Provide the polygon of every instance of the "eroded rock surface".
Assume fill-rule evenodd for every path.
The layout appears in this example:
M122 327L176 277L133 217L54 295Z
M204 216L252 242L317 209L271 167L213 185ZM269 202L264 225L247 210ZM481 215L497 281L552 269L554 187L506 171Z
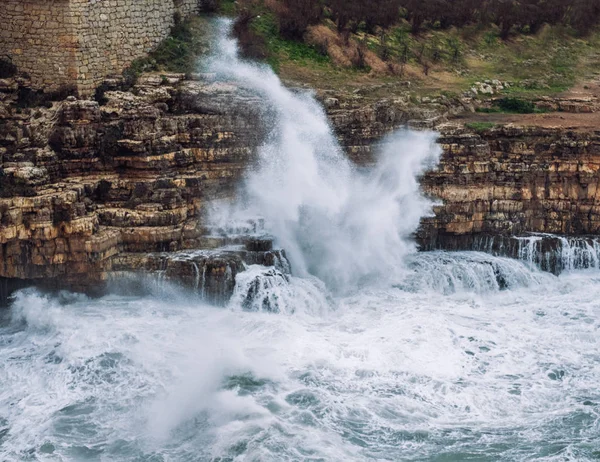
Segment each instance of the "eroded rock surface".
M6 81L0 88L0 277L5 287L22 280L46 281L61 287L85 289L103 284L115 271L155 271L169 254L175 256L164 271L180 274L182 282L196 280L200 255L181 265L178 252L252 243L246 238L231 238L206 226L205 212L214 201L231 199L243 174L253 163L269 122L257 97L231 84L215 82L210 75L185 76L173 74L144 76L131 91L120 91L117 79L95 101L70 98L38 107L25 107L19 99L18 82ZM599 134L590 132L508 126L475 133L461 126L446 123L456 114L470 109L468 100L454 101L444 97L425 100L416 106L404 98L364 100L360 94L342 95L331 92L318 92L341 142L355 162L366 164L372 162L376 144L390 131L402 126L440 129L444 154L438 170L426 174L422 181L424 192L440 200L433 217L424 219L417 236L422 248L470 248L478 237L542 232L579 235L598 233L600 225L600 209L598 205ZM258 246L228 257L228 268L259 261L256 255L272 251ZM221 279L214 288L216 298L230 292ZM214 275L222 271L223 265L215 263Z
M487 130L477 136L461 126L446 125L439 127L441 134L439 141L445 151L438 169L427 174L422 180L423 189L430 195L443 201L435 210L435 217L424 219L418 235L423 248L470 249L479 236L517 236L532 232L577 236L595 234L600 231L600 134L530 127L505 126Z
M15 91L3 92L0 122L0 277L23 279L55 279L66 285L85 286L105 279L113 267L116 257L124 253L177 251L185 249L214 248L228 243L202 226L203 212L212 201L231 198L244 171L252 161L262 137L256 119L256 101L234 87L207 82L182 81L182 76L170 76L170 84L150 79L143 80L131 92L109 91L103 95L103 103L71 98L39 108L21 108Z

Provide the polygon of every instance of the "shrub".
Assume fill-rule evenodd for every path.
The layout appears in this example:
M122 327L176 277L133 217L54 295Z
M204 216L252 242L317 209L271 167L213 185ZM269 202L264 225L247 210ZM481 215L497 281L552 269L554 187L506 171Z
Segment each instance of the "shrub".
M363 69L367 68L366 57L366 49L365 45L361 43L356 46L354 53L353 52L350 58L353 67L357 69Z
M243 57L251 59L265 59L267 56L267 48L266 43L262 35L258 34L253 30L252 25L253 20L256 18L256 14L249 7L243 7L233 25L232 33L237 40L240 48L240 52Z
M201 38L194 28L193 19L182 21L180 15L176 13L174 17L174 23L170 32L170 36L161 42L148 56L134 60L122 73L123 83L119 89L126 91L133 87L142 73L164 70L173 72L186 73L195 71L196 61L201 49ZM99 89L95 99L100 103L104 102L103 94L106 89Z
M456 38L455 37L451 37L447 40L447 44L450 51L450 56L452 61L456 63L460 61L462 54L461 45L460 41Z
M362 23L367 31L373 32L377 26L386 28L397 22L400 16L400 8L401 4L400 0L377 0L369 2L362 0L328 0L327 5L330 9L340 31L347 29L356 31Z
M518 98L510 97L506 97L508 98L503 98L495 102L495 105L499 107L502 111L523 114L527 114L535 112L535 108L534 104L530 101L526 101Z
M221 1L219 0L199 0L199 6L200 11L206 12L209 13L214 13L219 11L221 7Z
M568 22L579 34L584 35L588 34L600 19L600 0L573 0L571 7L567 9L567 18Z
M308 27L319 22L322 15L322 3L318 0L283 0L270 2L277 16L280 34L285 38L298 40L302 38Z

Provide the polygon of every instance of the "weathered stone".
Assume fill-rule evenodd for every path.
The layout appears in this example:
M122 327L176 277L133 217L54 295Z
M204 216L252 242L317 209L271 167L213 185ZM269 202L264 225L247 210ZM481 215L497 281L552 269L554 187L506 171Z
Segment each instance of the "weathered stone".
M0 57L8 56L21 72L29 73L33 86L47 92L70 86L76 88L80 95L91 95L98 84L109 75L118 74L134 60L145 55L167 37L174 23L174 14L178 13L182 19L199 10L200 1L196 0L144 0L142 10L136 0L105 0L99 1L77 0L3 0L0 5ZM10 89L13 84L0 80L0 92ZM178 76L171 76L171 84L178 80Z
M600 197L598 187L600 179L600 136L596 133L571 132L557 129L526 128L514 126L499 127L476 136L464 128L449 125L441 128L440 142L445 151L438 169L425 175L422 180L423 189L428 194L444 201L443 205L435 208L435 217L424 219L418 234L423 249L442 248L455 248L451 241L463 242L474 241L463 236L494 235L520 235L530 232L576 235L597 234L600 230L600 217L597 204ZM465 243L460 248L469 248Z
M260 98L234 86L202 81L179 81L180 75L159 86L140 84L131 92L107 91L102 105L94 101L67 100L26 112L15 111L16 91L6 93L7 99L0 106L6 116L0 122L0 278L43 281L84 290L100 287L114 272L167 270L145 258L148 253L209 249L234 245L243 246L233 255L217 252L206 269L217 280L210 289L217 298L232 293L230 276L247 264L282 265L283 255L273 250L271 240L256 237L263 233L259 223L247 223L239 230L209 229L203 219L212 202L232 199L246 169L253 163L266 132ZM327 112L342 145L354 161L365 166L374 162L374 152L383 136L413 120L428 121L441 132L439 142L444 152L439 167L421 178L424 192L443 201L434 209L435 215L424 219L416 237L423 248L473 248L480 236L507 236L536 232L576 235L597 234L600 230L600 133L506 126L475 134L461 126L443 123L471 103L436 98L415 108L406 99L366 100L361 96L325 93L320 97L338 100ZM187 284L197 276L190 261L160 256L151 261L170 261L168 277ZM156 106L158 88L165 102L162 110Z

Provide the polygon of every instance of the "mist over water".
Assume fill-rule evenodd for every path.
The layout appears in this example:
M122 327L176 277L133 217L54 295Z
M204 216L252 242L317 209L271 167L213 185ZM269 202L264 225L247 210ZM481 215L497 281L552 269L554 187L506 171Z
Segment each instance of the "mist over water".
M96 300L73 294L46 296L34 290L19 291L10 309L0 313L0 460L12 461L417 461L591 461L600 458L600 274L597 267L583 271L572 266L559 277L537 270L531 249L520 262L479 252L416 252L410 236L431 204L419 194L418 175L434 165L439 155L433 134L401 132L386 139L374 169L360 172L345 158L319 104L308 94L288 91L268 69L238 60L234 43L223 34L211 67L225 80L241 84L260 95L272 126L256 167L249 174L240 194L245 199L221 211L220 218L234 221L257 215L290 255L294 276L254 265L238 276L235 295L227 308L214 307L173 287L161 286L146 297L107 296ZM247 293L260 282L261 297L250 299ZM565 253L572 261L582 251Z
M245 215L264 217L269 230L288 254L295 272L299 276L314 275L325 281L331 290L344 291L361 283L398 277L402 272L406 255L416 250L410 236L418 226L420 218L430 211L431 204L420 194L417 176L436 165L441 152L433 133L400 132L385 139L375 168L365 172L359 171L344 154L321 106L309 92L294 92L284 86L270 68L238 59L235 40L223 34L217 42L215 57L208 68L220 76L260 95L264 102L269 135L266 142L260 149L258 166L250 174L243 186L242 201L234 206L230 221Z

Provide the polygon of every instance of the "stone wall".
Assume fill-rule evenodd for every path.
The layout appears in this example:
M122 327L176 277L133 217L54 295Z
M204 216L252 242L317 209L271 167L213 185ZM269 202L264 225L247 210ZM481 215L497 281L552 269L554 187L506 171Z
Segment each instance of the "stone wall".
M135 59L145 55L167 37L174 20L174 15L177 11L183 17L198 11L199 0L3 0L0 6L0 55L9 57L20 71L30 74L33 86L49 92L65 85L76 85L81 95L90 95L95 87L108 75L119 73Z
M168 35L173 23L174 13L179 12L182 17L197 11L198 0L70 0L75 12L75 34L79 40L77 52L78 83L82 94L90 94L105 76L119 73L135 59L144 56L160 43Z
M1 0L0 5L0 58L9 57L23 72L27 72L37 87L53 89L61 85L76 83L78 76L76 55L78 42L73 30L73 15L71 2L67 0Z

